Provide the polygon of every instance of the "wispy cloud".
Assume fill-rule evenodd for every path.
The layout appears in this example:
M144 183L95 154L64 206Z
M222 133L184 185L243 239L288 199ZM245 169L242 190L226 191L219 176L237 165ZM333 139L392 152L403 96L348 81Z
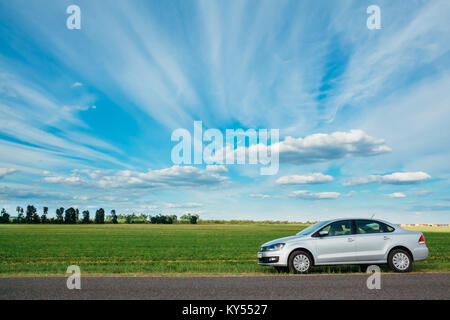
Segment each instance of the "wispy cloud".
M275 183L282 185L291 185L312 184L320 184L329 182L333 180L333 177L329 175L325 175L321 173L310 173L312 174L301 175L297 175L283 176L277 179Z
M390 198L405 198L406 196L406 194L401 192L395 192L390 194L386 194L384 195Z
M256 194L250 194L249 196L252 198L266 199L270 199L271 197L271 196L267 194L263 194L260 193Z
M187 203L165 203L165 206L169 208L197 208L202 206L202 204L200 203L191 202Z
M4 177L13 173L17 171L16 169L12 168L0 168L0 179L4 178Z
M84 14L96 19L84 19L82 30L68 31L61 22L63 4L42 5L40 0L4 2L0 11L2 51L0 61L0 167L17 169L21 174L4 173L2 183L3 204L12 206L11 201L30 199L52 199L88 207L105 204L127 210L141 210L154 205L177 212L163 204L203 203L202 210L213 212L218 218L245 213L254 218L273 218L274 211L286 216L302 211L312 220L328 211L330 216L351 214L349 208L378 206L397 221L410 218L391 208L404 202L390 200L387 195L401 193L423 205L421 219L445 219L449 207L426 205L448 194L449 133L450 111L448 105L450 34L448 26L450 4L447 0L404 2L381 1L382 30L371 31L366 28L366 3L359 1L260 1L257 6L253 0L231 1L159 2L139 0L110 2L107 11L99 1L78 0ZM206 128L230 129L275 128L280 130L279 154L281 175L277 180L250 174L254 168L219 165L203 167L173 167L170 158L170 132L176 128L191 128L193 120L202 120ZM282 209L277 202L280 185L305 185L314 190L298 190L286 197ZM344 185L368 185L357 197L337 184L348 178ZM295 199L316 200L338 198L332 208L325 207L331 202L302 203ZM414 185L425 181L429 197ZM255 144L244 151L255 152ZM327 192L328 187L342 192Z
M334 199L339 198L341 194L337 192L313 192L306 190L298 190L291 192L289 196L293 198L305 199L306 200L313 200L330 199Z
M370 175L365 177L355 178L351 180L344 183L344 186L349 186L364 185L373 183L394 184L415 184L425 180L431 179L430 175L424 172L398 172L390 174L382 175Z
M207 165L206 168L207 171L218 173L228 173L228 169L223 165Z
M106 148L113 151L109 144L96 137L79 132L86 129L86 125L78 117L74 112L89 107L66 107L51 94L43 89L38 85L25 80L22 77L9 73L0 73L0 83L14 94L14 99L0 95L0 133L14 139L14 142L7 142L3 140L0 143L0 153L7 155L0 160L4 163L15 164L13 159L15 154L34 152L36 158L43 159L50 156L54 158L65 158L68 165L76 165L74 159L82 158L86 161L100 160L117 164L121 163L115 157L98 149ZM39 164L44 170L43 162L32 161L32 158L19 160L19 162L33 162L32 168ZM83 139L78 138L83 135Z
M146 189L174 188L199 186L212 187L224 184L229 180L229 178L210 171L190 166L171 166L173 167L156 170L149 170L145 172L141 172L128 170L120 170L111 175L107 171L103 172L97 170L93 172L86 170L74 170L71 176L58 176L44 177L43 181L53 184L58 184L71 187L81 187L111 189L111 188Z
M44 191L34 188L33 189L29 188L13 188L5 186L0 186L0 196L3 200L8 199L8 200L15 199L13 200L22 199L29 200L33 199L56 200L69 200L73 197L67 194L59 192L48 192Z

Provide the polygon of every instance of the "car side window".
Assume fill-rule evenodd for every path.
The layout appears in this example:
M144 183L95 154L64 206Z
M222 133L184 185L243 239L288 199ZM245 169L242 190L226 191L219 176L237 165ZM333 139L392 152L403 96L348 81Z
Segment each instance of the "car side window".
M357 234L367 234L378 233L391 232L395 229L383 223L375 221L369 220L356 220L355 222L356 226L356 230Z
M332 236L351 235L352 233L352 224L351 220L343 220L345 221L340 221L334 222L330 224L321 230L326 231L328 231L328 236Z

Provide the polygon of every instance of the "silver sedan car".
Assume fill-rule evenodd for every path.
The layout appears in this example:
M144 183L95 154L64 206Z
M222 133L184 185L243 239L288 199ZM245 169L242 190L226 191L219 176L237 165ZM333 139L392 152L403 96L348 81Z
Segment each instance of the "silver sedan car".
M311 226L292 236L274 240L262 245L258 254L258 264L268 266L273 266L280 270L287 269L294 273L308 273L313 266L347 264L369 265L374 264L388 264L395 272L411 272L413 261L427 260L428 250L422 233L406 230L398 226L382 220L364 219L350 219L346 218L323 221Z

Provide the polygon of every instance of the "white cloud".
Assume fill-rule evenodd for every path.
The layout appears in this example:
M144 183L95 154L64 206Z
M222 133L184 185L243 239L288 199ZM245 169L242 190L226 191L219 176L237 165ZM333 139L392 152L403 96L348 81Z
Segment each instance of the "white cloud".
M334 199L338 198L341 194L337 192L322 192L314 193L307 190L298 190L290 193L290 197L309 200L330 199Z
M268 199L272 197L271 196L266 194L251 194L249 195L252 199L253 198Z
M348 186L363 185L372 183L395 184L413 184L418 183L425 180L431 179L431 176L424 172L418 171L420 172L398 172L390 174L384 175L370 175L365 177L355 178L348 181L344 183L344 186Z
M335 132L330 134L322 133L313 134L302 138L295 138L288 136L282 141L269 146L262 144L255 144L248 147L239 147L234 149L228 146L223 149L217 151L212 157L207 160L219 163L225 163L225 159L232 158L242 159L247 153L254 158L257 159L259 152L263 154L269 154L268 148L271 154L279 153L279 159L280 163L290 163L298 165L327 161L337 159L352 157L366 157L391 152L391 149L386 145L384 140L371 137L361 130L351 130L348 132Z
M299 164L311 163L350 157L363 157L376 155L386 153L391 151L383 139L376 139L368 135L363 130L350 130L350 132L336 132L329 134L320 133L310 135L304 138L293 138L289 136L283 141L279 143L280 162Z
M158 209L158 206L156 205L142 205L141 204L140 209L149 210L154 210Z
M80 82L74 82L71 87L73 88L78 87L80 87L84 85Z
M131 199L117 196L110 195L92 194L92 193L88 195L77 195L73 196L73 200L90 201L95 200L107 202L127 202Z
M195 208L200 207L203 205L200 203L191 202L189 203L166 203L165 206L169 208Z
M4 178L5 176L13 173L17 171L16 169L10 168L0 168L0 179Z
M215 186L227 182L230 178L209 171L190 166L171 166L173 167L163 169L155 170L150 169L146 172L142 172L127 170L118 171L113 174L109 174L110 171L104 171L96 170L92 171L86 170L74 170L71 176L64 176L44 177L45 182L76 187L111 188L170 188L200 186Z
M67 177L59 176L55 176L51 177L45 177L42 179L46 182L54 184L58 184L73 187L87 187L89 186L89 182L85 179L83 177L77 176L71 176Z
M206 170L209 171L217 173L227 173L228 171L228 169L223 165L207 165Z
M283 176L276 180L276 183L282 185L288 185L309 184L318 184L325 183L329 182L333 180L333 177L329 175L325 175L321 173L310 173L312 174L301 175L297 175Z
M407 195L401 192L395 192L393 193L384 195L390 198L405 198L406 196Z

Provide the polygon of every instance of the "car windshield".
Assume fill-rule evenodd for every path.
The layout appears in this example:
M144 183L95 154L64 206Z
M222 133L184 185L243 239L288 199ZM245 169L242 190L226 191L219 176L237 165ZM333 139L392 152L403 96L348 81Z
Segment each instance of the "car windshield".
M303 236L308 235L314 232L329 222L330 221L323 221L315 224L304 229L298 233L296 234Z

